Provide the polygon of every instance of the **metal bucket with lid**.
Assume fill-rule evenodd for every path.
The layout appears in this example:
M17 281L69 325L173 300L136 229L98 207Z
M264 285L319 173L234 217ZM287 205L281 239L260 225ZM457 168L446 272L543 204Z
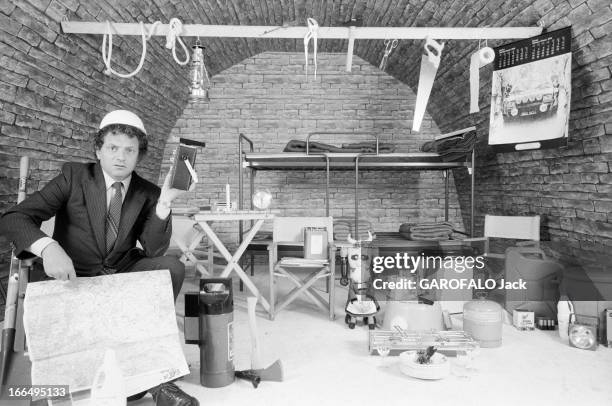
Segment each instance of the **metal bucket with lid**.
M479 342L481 347L486 348L492 348L501 346L502 342L503 309L498 303L482 298L465 303L463 310L463 330Z

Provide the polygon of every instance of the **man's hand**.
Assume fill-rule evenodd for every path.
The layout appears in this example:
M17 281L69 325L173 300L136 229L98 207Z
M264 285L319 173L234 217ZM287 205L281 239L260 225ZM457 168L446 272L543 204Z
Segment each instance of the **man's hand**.
M190 192L194 190L196 186L197 180L195 180L192 182L188 191L178 189L170 187L171 180L171 176L172 172L170 170L166 176L163 186L162 185L161 192L159 197L159 201L170 204L172 201L180 195L186 192Z
M46 246L42 253L43 265L45 273L49 276L57 280L76 280L76 275L72 260L70 258L63 249L56 241Z
M171 187L171 183L172 173L173 168L171 168L165 178L164 183L161 189L161 192L159 197L159 201L168 206L172 203L171 202L179 196L187 191L174 188ZM197 177L192 179L192 182L188 191L190 192L194 190L198 181ZM176 149L173 154L172 162L174 162L174 157L177 152Z

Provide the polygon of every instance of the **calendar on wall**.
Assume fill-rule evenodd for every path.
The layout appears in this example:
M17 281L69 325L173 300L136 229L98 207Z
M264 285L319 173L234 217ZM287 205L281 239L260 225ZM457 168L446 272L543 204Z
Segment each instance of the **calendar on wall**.
M490 116L489 144L500 150L520 150L553 147L567 143L571 93L571 26L531 38L494 48L495 56L492 83L492 92Z

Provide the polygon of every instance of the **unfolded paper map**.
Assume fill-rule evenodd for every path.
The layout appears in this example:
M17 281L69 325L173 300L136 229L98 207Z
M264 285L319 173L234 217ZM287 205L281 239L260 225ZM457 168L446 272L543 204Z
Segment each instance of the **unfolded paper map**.
M24 304L24 325L32 367L32 385L69 385L71 392L89 389L107 348L113 348L124 377L128 396L190 373L181 347L175 312L170 273L166 270L108 275L88 278L78 278L74 281L47 281L28 284Z

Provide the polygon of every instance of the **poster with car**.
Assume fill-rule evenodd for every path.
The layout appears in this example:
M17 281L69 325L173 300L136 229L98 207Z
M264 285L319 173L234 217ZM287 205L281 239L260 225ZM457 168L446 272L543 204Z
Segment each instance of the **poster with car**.
M571 91L571 26L559 30L494 48L495 54L490 115L489 145L493 146L498 150L519 150L552 147L567 144Z

